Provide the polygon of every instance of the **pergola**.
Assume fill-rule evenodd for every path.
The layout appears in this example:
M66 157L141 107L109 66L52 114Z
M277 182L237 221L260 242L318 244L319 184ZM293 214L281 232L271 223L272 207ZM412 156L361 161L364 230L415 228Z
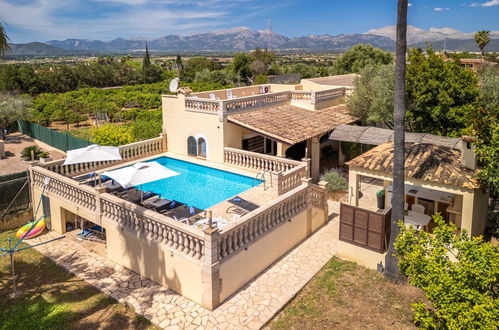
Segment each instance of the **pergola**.
M342 142L351 142L372 145L378 145L390 142L393 142L394 132L390 129L367 126L357 126L345 124L337 127L335 129L330 135L329 139L332 140ZM405 137L405 142L410 143L423 143L459 149L461 148L461 139L434 135L426 133L414 133L406 132ZM342 163L342 156L340 152L340 163Z

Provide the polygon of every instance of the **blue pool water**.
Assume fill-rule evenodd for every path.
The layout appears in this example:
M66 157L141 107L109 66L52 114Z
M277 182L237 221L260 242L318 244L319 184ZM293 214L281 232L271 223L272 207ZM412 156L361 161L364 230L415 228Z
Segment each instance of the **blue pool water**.
M262 182L251 177L236 174L167 157L162 157L151 160L181 174L176 176L144 184L141 187L143 191L152 191L161 195L161 197L171 200L175 200L201 209L205 209L242 192Z

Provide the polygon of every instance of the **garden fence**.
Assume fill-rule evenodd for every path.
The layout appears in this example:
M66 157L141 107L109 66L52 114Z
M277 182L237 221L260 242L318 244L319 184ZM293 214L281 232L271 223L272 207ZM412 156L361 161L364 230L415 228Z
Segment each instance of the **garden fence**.
M24 134L29 136L35 139L43 142L53 147L66 152L69 150L85 147L92 144L90 141L77 138L66 133L56 131L42 126L37 124L22 120L19 120L18 123L19 131Z
M6 215L13 214L28 209L30 206L30 199L29 186L27 172L21 172L2 176L0 176L0 220Z

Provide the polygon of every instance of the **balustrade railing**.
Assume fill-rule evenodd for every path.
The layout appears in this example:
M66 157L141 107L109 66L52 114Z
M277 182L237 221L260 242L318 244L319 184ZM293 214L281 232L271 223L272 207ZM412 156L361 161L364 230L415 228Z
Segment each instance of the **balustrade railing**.
M308 177L308 167L306 163L305 163L279 174L277 182L278 190L278 195L283 194L297 187L302 184L302 179Z
M49 178L48 184L45 189L46 192L49 192L59 196L64 200L69 201L90 211L95 211L97 202L97 191L93 188L84 185L80 185L75 181L71 179L52 172L46 169L38 167L32 168L33 177L32 179L35 186L42 187L44 186L47 178Z
M328 100L333 99L344 96L345 94L345 88L341 87L342 88L337 88L320 91L315 92L315 96L314 103L316 103Z
M265 233L271 230L282 223L287 221L298 213L307 208L308 192L308 185L302 185L273 201L269 204L249 213L241 218L238 222L225 228L221 232L219 242L219 255L220 259L225 259L257 239Z
M194 111L198 111L217 114L216 113L221 109L221 101L215 100L204 99L192 97L187 97L185 100L185 109L187 110Z
M290 91L282 91L284 92L270 93L257 95L253 96L241 97L235 99L225 100L222 101L223 109L228 111L260 107L262 106L275 105L281 103L288 102L290 99Z
M301 101L305 101L310 102L312 99L312 92L310 91L291 91L291 100Z
M327 205L327 194L325 188L326 187L321 187L314 185L313 184L310 188L310 198L311 204L315 207L322 209L324 209Z
M164 152L163 144L164 136L125 145L119 147L121 155L123 159L122 161L101 161L64 165L64 159L54 161L39 165L53 172L68 176L75 176L84 173L86 173L124 162Z
M224 162L231 165L241 167L247 168L252 170L261 171L267 170L273 172L283 172L303 164L302 162L268 155L232 148L226 147L224 149Z
M194 228L182 224L175 220L150 210L145 209L132 203L128 202L109 194L101 194L101 211L103 216L118 223L122 227L128 228L135 232L156 242L164 244L196 259L201 259L204 255L204 238L202 232Z

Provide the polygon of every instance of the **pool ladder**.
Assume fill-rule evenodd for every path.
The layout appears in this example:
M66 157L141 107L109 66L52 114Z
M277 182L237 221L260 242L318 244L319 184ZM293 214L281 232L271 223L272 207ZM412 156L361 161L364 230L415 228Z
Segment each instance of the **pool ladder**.
M260 179L264 184L264 190L268 189L266 185L267 181L265 177L265 174L268 173L270 177L270 187L272 187L273 186L272 175L270 171L271 170L266 169L261 172L257 173L253 181L252 187L253 186L254 188L256 180L259 180L259 178L262 178Z

